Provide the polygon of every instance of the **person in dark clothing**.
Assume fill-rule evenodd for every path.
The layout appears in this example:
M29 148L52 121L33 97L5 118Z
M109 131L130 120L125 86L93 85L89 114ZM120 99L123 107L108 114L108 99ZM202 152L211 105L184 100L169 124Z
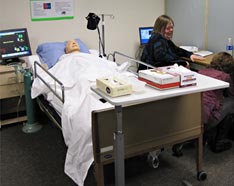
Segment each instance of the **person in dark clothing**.
M151 36L143 51L141 58L141 61L156 67L172 65L176 63L179 65L183 65L184 66L189 67L189 63L185 60L181 59L181 57L185 57L193 61L197 59L202 60L204 60L204 58L200 56L196 55L177 46L171 40L173 36L174 27L174 23L172 19L168 16L166 15L162 15L157 18L155 22L153 31ZM139 65L138 71L139 70L146 69L146 65Z
M227 138L231 131L233 125L234 107L234 61L233 57L229 54L225 52L220 52L214 56L211 62L209 67L204 69L199 70L199 73L204 75L224 81L229 82L229 88L210 91L204 92L202 97L203 101L204 120L204 124L205 132L204 136L206 139L208 144L213 152L221 152L230 149L232 146L232 144ZM232 130L232 136L234 136L234 132Z

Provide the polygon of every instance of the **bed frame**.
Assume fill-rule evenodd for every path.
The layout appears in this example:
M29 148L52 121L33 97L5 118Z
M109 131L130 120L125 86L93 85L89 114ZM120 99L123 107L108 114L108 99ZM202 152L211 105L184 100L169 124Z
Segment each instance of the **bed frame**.
M202 115L201 107L202 109L201 93L193 93L195 94L184 95L162 100L124 107L123 108L123 114L122 118L123 122L123 130L125 138L125 158L127 158L139 155L189 140L196 139L197 143L197 179L202 180L206 179L206 173L202 169L202 134L203 132ZM114 162L114 145L113 134L115 131L117 123L115 109L111 109L96 110L92 112L92 136L93 146L94 166L96 181L98 186L104 186L104 171L103 169L104 165ZM40 106L59 127L61 120L56 112L51 115L51 107L43 100L43 96L41 96L37 99ZM50 75L57 82L59 86L63 87L63 85L51 74L38 63L35 61L35 76L44 79L37 74L37 67L41 68ZM114 56L119 55L137 63L145 64L143 62L136 60L118 52L114 52ZM170 117L167 117L168 109L170 109ZM64 93L61 97L58 95L64 102ZM57 94L53 87L54 94ZM144 117L141 116L144 110Z

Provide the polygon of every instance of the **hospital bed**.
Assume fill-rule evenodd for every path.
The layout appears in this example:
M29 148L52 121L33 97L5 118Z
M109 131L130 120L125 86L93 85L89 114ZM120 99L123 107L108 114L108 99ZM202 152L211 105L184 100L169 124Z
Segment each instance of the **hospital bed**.
M66 145L68 146L68 152L65 164L65 171L77 184L82 185L87 173L87 171L92 163L94 166L95 174L97 185L104 186L104 175L103 166L110 163L114 162L114 142L113 135L116 129L117 122L115 108L92 91L87 89L91 96L91 103L95 99L98 106L91 107L88 114L90 117L90 123L86 123L83 119L73 115L68 114L65 108L74 107L78 104L79 100L74 97L74 105L70 105L66 106L66 92L70 87L62 82L53 72L59 71L60 67L52 71L57 65L48 70L42 66L37 57L33 56L30 60L35 78L34 81L37 79L46 91L38 93L36 96L40 106L58 126L62 129ZM125 105L123 108L123 114L122 118L125 141L124 147L125 151L125 158L131 157L154 151L169 146L183 142L188 140L197 139L197 179L202 180L206 179L206 174L202 169L202 140L203 126L201 108L202 108L201 95L201 90L197 91L195 87L189 87L184 89L186 93L181 93L180 90L171 90L159 91L149 87L143 87L144 91L157 95L158 94L160 99L156 99L153 101L146 101L141 103ZM127 60L128 62L141 63L141 62L118 52L114 52L114 58L119 55ZM79 153L78 158L86 158L81 160L75 160L73 156L69 158L73 152L69 152L69 148L76 152L76 147L83 149ZM225 88L228 84L213 85L207 88L202 82L203 91L212 89ZM76 167L80 165L84 166L85 171L77 172L76 168L69 167L72 163ZM74 112L78 115L84 114L83 107L77 107L78 111ZM76 129L73 129L78 124L83 133L76 133ZM77 136L75 140L77 144L73 144L70 139L72 135ZM79 138L82 138L81 148L79 146ZM170 108L170 117L166 114ZM83 161L88 162L86 165L81 164ZM141 89L138 93L136 90L135 94L141 94ZM83 130L83 125L89 126ZM75 135L67 129L70 128ZM66 127L64 123L69 124ZM47 76L50 77L48 82ZM61 68L65 69L63 65ZM80 103L85 100L84 98Z

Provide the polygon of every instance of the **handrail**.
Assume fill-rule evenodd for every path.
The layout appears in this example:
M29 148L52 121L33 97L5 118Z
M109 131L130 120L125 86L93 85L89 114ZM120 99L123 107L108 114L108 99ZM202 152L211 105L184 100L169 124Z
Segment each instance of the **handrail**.
M155 66L153 66L144 62L141 61L133 58L129 56L127 56L127 55L117 51L114 51L112 55L113 57L113 61L115 61L115 56L118 55L128 58L135 62L135 63L144 65L148 67L149 68L155 68Z
M60 81L47 70L38 62L36 60L34 63L35 78L39 78L54 94L63 104L65 99L65 95L64 91L65 91L63 83ZM53 79L55 83L54 85L55 85L54 89L39 75L37 69L38 67L45 72ZM62 92L62 96L57 93L57 85L56 87L57 83L61 88Z

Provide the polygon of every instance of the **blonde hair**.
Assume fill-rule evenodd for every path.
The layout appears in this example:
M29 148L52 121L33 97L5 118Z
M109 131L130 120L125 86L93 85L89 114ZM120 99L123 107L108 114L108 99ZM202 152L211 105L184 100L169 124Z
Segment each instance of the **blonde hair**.
M169 16L165 15L162 15L158 17L155 22L153 32L156 33L162 33L166 28L168 24L168 23L172 23L174 26L174 22Z

